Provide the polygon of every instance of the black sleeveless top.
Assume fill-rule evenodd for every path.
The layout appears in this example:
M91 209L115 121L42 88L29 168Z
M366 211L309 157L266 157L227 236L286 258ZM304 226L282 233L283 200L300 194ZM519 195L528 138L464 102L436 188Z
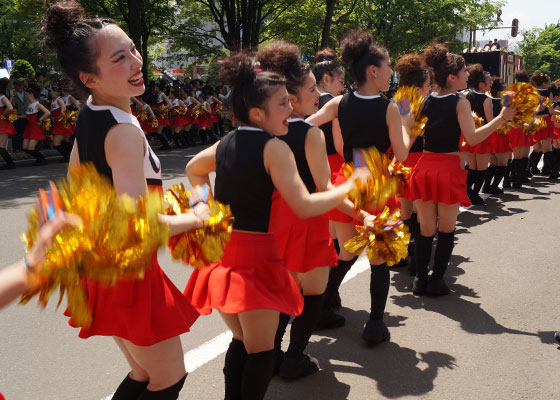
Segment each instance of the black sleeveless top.
M328 122L318 127L323 131L325 138L327 155L336 154L336 150L334 145L334 141L332 131L332 122ZM319 100L319 110L334 97L331 93L321 93Z
M343 153L345 162L351 162L353 159L352 151L356 148L367 148L373 146L377 148L380 153L386 153L391 145L386 119L386 112L391 101L381 96L362 96L355 92L344 95L339 103L338 116L344 143Z
M484 110L484 105L483 105L485 101L488 97L486 94L477 92L471 89L466 96L467 100L470 102L472 111L473 111L480 117L484 119L484 124L488 123Z
M432 94L426 99L422 114L428 117L424 135L424 149L431 152L438 153L450 153L459 151L459 144L461 132L457 116L457 104L460 98L457 94L450 94L442 96L436 96Z
M540 95L546 98L549 98L550 96L550 90L546 89L537 89ZM537 115L542 116L550 116L550 114L548 108L545 108L545 109L537 113Z
M105 105L101 106L92 104L90 97L79 114L75 132L79 157L81 163L92 162L99 173L105 176L113 183L112 171L106 160L104 144L108 131L115 125L123 123L133 125L142 131L139 123L136 117L126 112L115 107ZM144 136L145 151L144 160L144 173L148 185L157 186L162 186L161 173L161 165L159 160L150 147Z
M423 152L424 148L424 140L423 136L416 138L412 146L409 150L409 153Z
M316 186L307 161L305 150L305 142L308 131L313 125L300 118L288 119L289 125L288 132L286 135L278 136L278 138L287 143L292 151L294 155L299 175L304 183L309 193L314 193L316 190Z
M225 136L220 142L216 151L215 199L225 204L230 205L232 213L235 218L233 228L243 230L258 232L268 232L271 205L274 188L273 182L264 165L264 148L267 142L275 137L258 128L243 126L236 129Z
M502 98L492 98L493 116L496 118L500 113L502 108L501 99Z

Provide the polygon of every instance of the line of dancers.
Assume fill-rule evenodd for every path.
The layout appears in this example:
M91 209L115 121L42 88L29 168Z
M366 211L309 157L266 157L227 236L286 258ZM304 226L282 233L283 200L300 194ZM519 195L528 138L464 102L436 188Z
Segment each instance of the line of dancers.
M341 246L356 233L356 223L370 231L380 210L373 207L356 211L346 194L371 177L368 171L358 167L350 177L344 175L344 165L353 161L353 149L374 147L413 168L409 186L399 199L390 199L389 208L401 207L414 242L414 256L409 268L414 277L411 290L417 295L447 295L450 291L444 277L455 243L455 227L460 205L469 205L488 174L480 153L472 152L468 171L463 167L461 147L483 148L496 130L514 117L517 110L500 106L483 92L489 88L487 77L477 66L468 71L464 59L439 43L428 47L423 54L402 56L395 65L403 85L415 86L426 96L423 113L428 119L423 137L410 136L415 117L409 113L402 116L398 106L384 95L393 74L388 49L375 43L369 32L351 32L341 43L341 55L357 84L357 90L342 95L345 71L333 50L325 49L317 54L317 63L312 67L302 62L299 46L281 40L270 43L253 55L241 52L223 59L221 79L232 88L230 102L237 128L195 156L185 167L191 185L210 184L210 174L216 172L213 198L230 206L235 218L234 229L220 262L193 271L183 294L172 284L153 257L153 265L142 281L117 283L113 288L88 281L89 305L94 319L90 327L80 329L79 337L112 336L130 365L130 371L114 393L113 399L176 399L187 378L179 335L186 332L199 316L217 310L233 334L224 365L225 399L262 400L275 373L287 380L296 380L320 370L317 361L304 351L314 330L344 326L345 320L333 310L340 303L339 286L358 257ZM149 190L161 190L161 166L130 109L130 99L143 95L142 60L131 39L111 20L87 17L78 3L66 0L49 6L44 29L48 45L53 48L64 71L89 98L80 113L70 165L88 161L112 181L117 192L138 196ZM390 286L389 268L383 259L370 259L370 310L361 338L374 345L391 339L383 318ZM202 209L182 219L167 219L174 234L203 226L208 217ZM508 161L502 144L496 147L493 178L487 188L497 188ZM181 93L173 92L168 96L155 86L160 109L190 106ZM282 349L283 338L291 317L290 342L285 353ZM485 119L484 125L476 129L472 110ZM429 274L432 245L437 236L434 263ZM491 85L492 97L498 98L501 87ZM474 89L464 96L469 81ZM164 122L168 116L153 114Z

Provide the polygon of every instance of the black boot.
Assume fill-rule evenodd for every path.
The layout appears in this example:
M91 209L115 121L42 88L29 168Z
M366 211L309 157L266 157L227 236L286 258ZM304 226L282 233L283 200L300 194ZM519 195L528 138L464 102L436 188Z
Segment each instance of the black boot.
M493 165L490 165L486 171L486 172L482 189L482 192L488 194L494 194L491 192L492 182L492 181L496 172L497 166Z
M432 248L432 244L434 236L427 237L419 233L416 238L415 260L416 266L416 276L413 282L412 292L417 295L425 294L428 274L428 266L431 258Z
M538 164L540 161L543 154L544 153L540 152L533 151L530 155L528 168L531 174L535 175L537 174L541 174L541 172L538 168Z
M533 177L533 175L530 171L529 164L529 157L525 157L523 158L522 158L524 169L525 167L525 173L522 180L522 183L527 183L529 182L529 178Z
M552 158L552 153L550 150L549 152L545 152L543 158L543 167L541 171L542 176L543 175L550 175L552 172L552 163L553 165Z
M43 155L39 150L35 149L33 150L23 150L27 153L36 159L35 164L34 162L33 166L43 166L47 164L49 164L48 163Z
M207 130L206 129L202 129L199 131L199 135L201 140L201 145L206 145L208 142Z
M390 339L390 334L383 321L383 317L390 286L390 278L389 269L386 263L377 266L371 265L370 284L371 309L370 317L366 324L362 335L362 339L370 343L376 344Z
M551 160L552 158L552 170L549 177L551 179L558 179L560 176L560 149L553 148L552 153Z
M73 144L71 141L64 141L64 139L61 143L61 144L69 155L70 155L72 150Z
M274 369L273 376L277 375L280 369L283 360L284 354L282 350L282 343L285 332L291 316L281 313L280 313L278 326L277 331L275 337L274 348L275 352Z
M138 400L175 400L177 399L186 379L187 375L186 375L177 382L177 383L169 387L162 390L156 391L152 391L145 389L143 393L138 398Z
M443 279L454 247L454 232L446 233L438 232L438 239L435 251L433 273L428 279L426 288L426 292L433 295L447 295L450 291Z
M526 169L524 159L513 159L512 161L512 165L514 172L514 180L512 186L516 189L522 189L523 179L524 178Z
M157 138L159 139L162 144L162 146L158 149L161 150L170 150L171 148L171 147L164 133L160 133L162 134L156 134Z
M142 382L133 380L128 374L125 378L121 383L114 394L111 400L137 400L147 387L149 382Z
M467 180L466 184L467 188L467 193L470 197L471 192L472 194L472 190L474 183L475 179L476 171L471 169L467 166L466 168L468 173L467 174Z
M274 350L270 350L263 352L248 354L244 365L242 383L242 400L262 400L265 396L273 374L274 354Z
M10 169L14 169L17 167L16 166L11 156L8 151L4 148L0 148L0 156L5 160L6 164L0 168L0 169L5 170Z
M335 249L337 253L337 256L340 252L340 248L339 243L337 238L334 238L333 240L333 244Z
M320 295L312 295L304 296L304 307L301 315L295 318L292 323L290 335L290 344L288 350L285 355L280 370L280 375L283 379L287 379L291 380L301 378L313 374L319 370L318 362L303 353L308 344L313 331L321 313L324 297L323 293Z
M471 191L470 199L473 205L484 205L487 203L480 197L479 193L485 179L487 170L479 170L475 171L475 176L474 174L475 179L472 192Z
M243 371L247 356L247 352L244 343L236 339L232 339L225 356L225 363L223 371L225 380L225 400L243 400L242 393L242 389Z
M320 318L316 325L315 330L319 330L342 327L345 323L345 318L338 314L334 313L331 304L333 298L338 292L340 286L345 276L357 259L358 257L352 259L347 261L342 260L338 260L338 266L331 268L328 283L324 295L323 309Z
M511 188L511 181L514 179L511 179L512 171L512 165L511 167L512 160L508 160L508 162L507 166L505 170L503 185L504 190L505 189L507 189Z
M64 146L60 145L56 146L53 148L58 151L62 156L62 159L59 161L62 163L68 163L69 161L69 155Z
M184 148L184 147L180 141L180 137L179 134L172 134L172 140L176 148L179 149Z
M420 225L418 219L417 213L413 212L410 221L410 231L411 235L409 245L409 257L408 272L409 276L416 276L416 260L415 256L416 246L416 239L420 232ZM415 251L411 252L411 248L410 243L413 243L412 249Z
M490 188L490 192L493 194L504 194L503 190L498 187L500 183L507 173L508 167L506 166L497 166L495 171L494 174L494 179L491 187ZM504 182L504 186L505 188L505 184Z

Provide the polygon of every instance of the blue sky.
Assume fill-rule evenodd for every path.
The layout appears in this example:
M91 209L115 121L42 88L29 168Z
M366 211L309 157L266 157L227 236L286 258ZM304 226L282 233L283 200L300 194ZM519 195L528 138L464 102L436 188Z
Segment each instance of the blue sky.
M554 24L560 22L560 0L507 0L507 4L502 9L502 18L504 26L510 26L513 18L517 18L520 22L519 28L520 30L538 27L543 27L547 24ZM477 31L477 40L488 40L496 38L501 39L508 39L508 35L510 34L510 30L503 29L486 32ZM520 35L512 41L520 40Z

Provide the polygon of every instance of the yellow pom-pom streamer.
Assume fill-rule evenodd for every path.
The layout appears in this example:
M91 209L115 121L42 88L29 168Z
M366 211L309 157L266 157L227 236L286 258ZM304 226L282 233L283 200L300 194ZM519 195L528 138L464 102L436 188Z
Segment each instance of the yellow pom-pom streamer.
M546 128L547 124L545 119L542 117L536 117L528 126L524 126L523 129L524 133L529 136L533 135L538 131L542 129Z
M45 99L40 103L48 110L52 109L51 108L51 100L47 99Z
M173 109L173 114L177 116L186 114L187 110L187 108L183 106L178 106Z
M476 112L472 111L472 115L475 123L475 129L477 129L483 126L484 124L484 119L477 114Z
M222 113L223 109L223 108L222 104L218 104L220 103L216 104L215 110L217 114L220 113Z
M158 106L156 112L157 110L158 115L162 116L166 116L168 113L168 107L166 105L162 104L163 105Z
M197 119L202 115L203 111L202 109L198 108L197 109L193 109L192 113L191 111L191 116L193 119Z
M356 183L356 188L351 191L348 196L353 203L356 210L365 209L375 210L383 208L387 203L389 199L399 193L400 183L400 178L391 174L390 168L390 160L388 156L380 153L374 146L367 149L360 149L355 151L363 158L363 166L367 166L371 174L371 178L364 184L358 180ZM350 177L354 170L354 163L346 163L344 171L346 178Z
M71 111L67 109L65 112L63 112L59 118L59 121L62 122L63 126L66 128L74 129L76 127L76 123L78 115L78 111Z
M392 266L408 256L408 246L410 239L410 234L407 227L400 219L400 210L396 209L392 214L386 206L381 213L377 215L374 221L374 229L366 233L363 226L356 226L359 235L348 240L344 245L345 249L352 253L359 255L365 248L369 260L384 259L388 266Z
M394 162L389 167L389 171L392 176L397 179L398 187L397 195L401 195L406 187L409 185L409 181L410 175L412 171L412 168L406 166L400 162Z
M153 128L157 128L159 124L158 120L155 118L153 118L150 122L151 127Z
M40 122L40 125L42 129L46 132L50 131L52 127L52 123L50 118L45 118L44 120Z
M91 324L92 318L88 305L87 293L84 289L84 280L92 279L106 285L113 285L121 280L142 279L146 269L151 267L153 255L159 246L167 243L169 235L168 228L158 222L158 216L163 210L163 202L160 194L154 191L136 201L125 195L117 195L109 180L99 174L91 164L82 164L77 167L70 168L68 178L59 181L54 188L58 190L62 210L78 215L83 223L82 227L63 230L55 238L51 247L47 250L45 261L38 266L36 272L36 287L22 296L21 303L25 304L38 293L40 303L45 307L53 291L60 286L60 303L65 293L68 299L68 312L78 325L86 327ZM35 207L28 215L29 228L22 238L28 250L37 239L40 222L39 207Z
M179 261L179 260L192 266L198 268L202 268L212 263L216 262L222 257L225 246L230 238L233 227L234 218L231 212L229 205L225 205L217 201L211 200L207 203L210 209L210 218L207 225L203 228L193 231L171 237L168 244L173 259ZM171 215L177 215L186 213L189 209L193 195L191 191L185 190L184 185L174 185L166 191L165 200L169 205L166 210L166 214Z
M148 118L148 112L145 110L141 110L138 114L138 119L141 121L146 121Z
M424 97L416 86L401 86L394 95L394 99L397 104L401 104L406 101L407 106L409 106L415 120L415 121L409 133L413 136L422 136L424 133L426 124L428 120L427 116L422 115L422 110L424 106ZM402 109L400 105L398 109ZM402 112L407 110L401 110Z
M12 123L17 120L18 117L16 109L12 109L9 113L5 114L2 113L0 116L0 119L8 120L11 124Z

